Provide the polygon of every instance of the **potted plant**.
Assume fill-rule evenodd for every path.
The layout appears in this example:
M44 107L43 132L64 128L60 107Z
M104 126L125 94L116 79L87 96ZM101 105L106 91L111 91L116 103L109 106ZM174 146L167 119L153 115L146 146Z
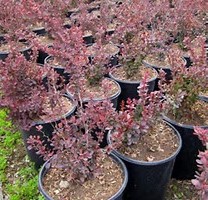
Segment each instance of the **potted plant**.
M168 123L164 122L161 116L161 111L165 108L164 103L161 98L162 93L158 91L152 92L148 94L148 83L149 78L146 74L141 82L138 92L140 97L137 101L128 99L126 106L122 108L118 115L117 123L114 123L113 129L108 136L108 140L114 149L113 152L125 162L129 173L129 180L125 194L125 199L129 199L133 200L140 199L151 200L164 199L164 195L169 181L170 179L175 159L181 148L181 139L179 133Z
M53 127L57 121L64 117L69 116L74 112L76 106L74 102L68 97L64 97L62 92L57 92L55 85L57 77L52 71L46 71L46 69L31 61L27 61L24 57L14 50L6 59L0 63L1 67L0 73L2 78L1 83L1 97L0 104L2 108L7 108L9 117L13 122L22 132L26 147L27 146L26 139L31 135L38 135L46 142L47 138L52 136ZM33 151L27 151L32 160L35 162L37 167L40 166L43 161L39 159ZM49 75L50 72L50 82L47 90L43 83L43 78ZM35 128L39 125L43 125L44 134Z
M176 11L175 13L181 13L182 9L183 11L183 15L175 16L177 15L173 16L175 18L176 24L175 28L172 32L174 36L174 41L173 41L178 47L187 61L187 66L190 66L192 63L192 55L191 55L189 50L183 40L187 37L191 38L191 40L193 40L199 36L207 37L206 36L206 10L206 3L205 1L195 2L198 4L188 4L190 3L184 1L182 5L178 3L175 3L174 10ZM195 47L196 51L198 47Z
M85 103L91 100L96 101L102 101L106 99L110 99L116 109L117 105L117 101L119 96L121 92L121 89L118 83L112 79L103 76L107 73L107 69L105 66L108 61L109 56L105 54L105 47L101 46L100 48L98 45L96 50L97 54L94 58L83 67L82 72L77 80L73 80L73 74L72 77L72 81L68 84L68 88L67 89L69 94L70 94L76 99L80 100L81 97L82 104L83 103ZM79 97L76 95L80 95L80 97ZM79 83L82 82L82 84Z
M155 82L157 75L157 71L150 67L145 67L143 64L144 55L140 54L138 56L139 52L137 55L131 56L131 53L127 53L126 55L122 54L121 57L122 61L119 62L119 66L112 68L112 69L109 74L109 77L117 81L119 84L121 88L121 94L119 100L120 103L122 100L126 101L128 97L129 98L138 98L137 92L137 88L140 84L141 79L143 76L145 72L147 72L151 75L149 81L149 91L153 91L155 86ZM129 47L133 53L138 51L135 48L133 51L133 46L131 42ZM138 42L137 44L137 45L139 46Z
M0 60L5 60L11 51L12 48L17 48L19 51L20 52L28 59L30 58L31 50L31 45L28 44L28 43L15 39L9 42L6 40L6 36L4 36L0 41Z
M24 23L23 17L24 15L22 11L22 6L19 2L3 1L2 0L2 5L7 5L5 6L1 6L0 25L4 33L0 41L0 60L4 60L12 50L10 49L15 48L19 50L19 52L23 53L27 59L30 59L31 49L31 44L30 44L21 36L25 34L23 33L26 28L26 26Z
M143 61L148 54L150 49L150 40L148 33L148 28L146 27L150 21L148 13L150 12L150 3L140 1L142 2L124 2L119 6L117 8L115 13L117 26L116 27L112 37L114 41L121 45L121 55L119 58L119 66L114 68L110 71L109 76L115 80L119 83L122 89L120 99L126 101L128 97L131 98L138 98L137 92L137 88L139 85L143 74L147 71L151 74L149 82L149 92L154 90L155 83L157 76L157 72L151 67L146 67L143 63Z
M129 98L138 98L138 95L136 94L137 88L140 84L140 82L145 72L147 72L151 74L151 76L149 80L149 91L153 91L155 86L155 82L157 77L157 71L149 67L146 68L142 63L142 59L137 57L138 58L131 58L128 60L123 61L122 64L118 67L112 69L109 74L110 78L111 78L118 82L121 88L121 94L119 98L119 106L121 102L121 101L125 101Z
M193 65L191 67L187 68L178 64L173 62L172 71L172 79L170 83L166 83L161 79L160 89L165 93L165 97L170 107L166 110L165 119L175 127L179 132L182 138L183 144L182 149L177 158L173 172L173 177L181 179L192 179L197 168L195 161L199 150L203 150L204 148L201 142L193 133L193 126L200 126L207 127L207 114L208 112L206 99L199 97L199 94L206 89L207 80L207 76L206 57L203 44L205 40L200 40L203 38L198 38L201 43L201 55L198 50L197 54L192 54Z
M75 115L68 120L64 120L56 126L52 140L52 144L54 147L54 156L44 164L39 175L39 188L44 197L49 200L52 199L94 199L119 200L123 199L123 192L126 186L128 180L128 176L126 168L122 161L113 154L108 155L110 148L102 149L99 147L99 143L102 139L107 126L112 126L112 122L114 121L114 116L116 113L109 101L95 102L90 101L84 108L79 105ZM36 148L40 154L44 156L47 160L49 153L47 153L36 136L29 138L30 148ZM99 128L96 134L99 139L98 141L94 140L92 133Z

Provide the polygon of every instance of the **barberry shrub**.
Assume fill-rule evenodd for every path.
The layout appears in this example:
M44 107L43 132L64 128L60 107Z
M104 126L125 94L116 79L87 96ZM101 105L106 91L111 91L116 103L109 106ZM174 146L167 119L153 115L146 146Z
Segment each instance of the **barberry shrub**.
M84 108L79 107L75 115L69 119L65 119L60 122L55 128L51 142L52 147L53 145L53 150L48 150L44 145L38 136L30 136L28 141L30 150L32 148L36 150L38 154L46 160L53 156L51 161L50 166L61 169L64 169L70 176L70 180L67 181L77 182L81 184L85 181L94 178L99 172L98 162L103 156L105 154L110 152L110 148L101 149L99 145L103 141L105 133L107 128L112 128L117 114L111 103L109 101L95 102L90 101Z
M143 135L148 132L149 128L153 125L155 121L159 120L161 117L161 113L165 108L165 103L162 98L163 94L159 91L156 91L148 93L148 78L149 78L148 74L145 74L138 89L139 100L132 100L128 99L126 103L121 106L121 112L120 110L116 119L117 123L114 124L114 130L112 134L113 142L114 140L116 146L122 143L126 145L131 145L136 144Z

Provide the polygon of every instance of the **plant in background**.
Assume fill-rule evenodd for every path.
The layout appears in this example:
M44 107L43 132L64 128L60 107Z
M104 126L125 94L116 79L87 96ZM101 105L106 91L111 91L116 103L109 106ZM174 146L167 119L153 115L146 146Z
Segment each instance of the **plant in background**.
M198 136L201 141L206 148L207 149L203 152L199 152L198 157L198 158L196 161L198 165L198 172L196 172L195 179L192 180L192 183L198 191L198 192L200 199L205 200L208 198L208 129L201 128L199 127L195 127L194 130L194 134Z
M1 89L2 95L0 101L1 107L9 108L9 116L13 121L14 123L23 128L28 129L32 124L35 119L38 119L41 114L43 114L43 104L47 94L46 90L42 83L43 76L44 74L44 70L40 68L37 64L26 60L22 55L16 54L15 53L9 55L5 62L2 61L0 64L2 69L0 70L2 79L1 82Z
M191 51L192 53L193 62L193 66L187 68L182 64L178 63L177 60L178 54L173 51L171 57L172 80L168 84L164 78L164 72L161 72L160 89L165 93L165 97L170 106L166 113L171 113L176 121L180 119L186 112L186 115L192 118L197 112L192 112L194 104L198 101L198 97L200 93L206 88L207 80L207 72L208 74L206 63L206 56L204 48L205 39L201 37L198 37L199 46L200 51L194 52L196 51ZM190 51L193 47L189 45Z
M86 76L85 76L87 80L88 85L91 86L96 86L101 83L102 78L103 80L104 75L103 70L104 72L104 67L100 66L102 67L96 66L92 66L91 70L89 65L88 67L88 72L86 72Z
M204 20L199 19L201 15L204 16L203 14L207 5L205 1L199 1L195 7L195 3L184 0L179 2L161 0L163 1L125 1L117 8L116 19L118 25L114 34L114 35L121 44L123 46L122 57L123 64L127 64L126 68L127 76L134 74L141 62L137 62L139 59L145 59L145 62L153 60L154 65L161 65L161 62L166 68L170 59L169 51L173 48L172 44L177 42L187 50L189 46L183 43L184 39L187 37L194 39L198 36L205 36L206 26ZM127 61L132 60L132 63ZM133 64L135 60L136 62L137 63ZM180 55L181 58L184 55Z
M63 91L57 91L57 85L58 75L46 67L40 67L36 64L37 56L37 50L41 45L37 42L35 34L27 28L28 23L36 22L37 19L41 19L46 28L56 39L52 48L41 47L46 50L46 52L68 61L70 72L80 72L78 67L83 66L83 62L87 59L82 51L83 41L81 35L78 38L78 27L74 27L67 31L63 26L63 13L67 7L66 2L61 0L53 1L26 1L22 0L17 2L13 5L11 1L7 3L5 2L8 7L3 9L0 16L0 24L8 34L5 37L10 48L10 52L8 58L0 63L1 67L0 71L1 79L1 88L2 96L0 100L1 107L5 107L9 109L9 116L16 124L22 128L29 129L34 121L35 120L39 120L41 116L45 115L47 111L43 109L48 106L53 109L55 104L59 102L59 97L63 95ZM28 61L19 53L19 49L17 48L17 41L23 39L31 44L32 44L32 53ZM48 84L48 88L44 87L43 80L44 76L47 76ZM24 24L19 16L23 16L27 18L27 23ZM9 9L13 11L9 14ZM65 51L67 50L71 51L70 53ZM21 12L18 16L17 12Z
M168 15L169 9L169 1L164 1L160 3L156 1L125 1L117 8L116 17L117 26L113 36L114 40L116 38L119 43L122 47L121 54L121 62L124 66L124 70L126 74L126 78L129 78L135 75L135 71L137 74L143 64L143 60L149 55L153 55L163 61L168 49L168 42L171 38L167 28L171 26L170 19Z
M187 47L185 43L184 45L184 39L187 37L191 38L193 41L196 37L201 36L205 36L206 32L206 14L205 16L207 5L206 1L201 1L201 0L193 2L192 2L184 0L180 2L174 2L174 6L171 10L170 17L175 20L173 20L175 24L176 25L171 27L170 33L173 34L174 42L178 43L179 47L183 50L187 50Z
M26 60L23 55L21 55L14 50L14 52L11 52L8 57L5 61L1 61L0 65L1 67L0 72L2 77L1 84L1 95L0 104L1 108L7 108L9 118L19 127L23 129L28 130L34 123L34 121L41 120L43 116L48 114L48 109L45 107L53 109L60 101L60 97L64 94L57 91L56 86L57 78L58 78L54 71L49 70L40 66L36 63ZM47 89L43 83L43 78L50 73L50 78L48 78L48 87Z

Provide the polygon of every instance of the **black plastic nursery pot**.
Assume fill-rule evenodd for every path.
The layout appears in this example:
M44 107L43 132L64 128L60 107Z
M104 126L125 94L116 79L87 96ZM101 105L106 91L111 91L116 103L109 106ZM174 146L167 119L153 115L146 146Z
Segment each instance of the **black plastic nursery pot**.
M192 64L192 62L190 56L186 55L183 56L183 57L186 62L186 67L190 67Z
M129 174L129 180L125 191L124 198L126 200L164 200L167 187L169 182L171 178L171 175L176 157L180 151L182 145L182 141L179 133L171 124L167 123L175 132L177 136L179 141L179 145L177 149L172 156L165 159L159 161L147 162L143 161L135 160L126 156L115 150L112 151L125 163ZM108 142L110 142L110 131L108 137Z
M195 174L198 169L196 161L199 151L204 151L205 149L204 145L202 143L199 139L198 136L193 134L194 132L194 127L190 125L186 125L178 123L170 119L166 116L163 116L165 121L170 122L168 123L172 124L179 133L182 139L182 143L183 143L181 150L176 159L172 175L172 177L180 180L189 179L193 179ZM200 127L207 128L208 128L208 126L202 126Z
M203 101L208 102L208 95L204 96L206 95L199 95L199 98Z
M2 34L0 34L0 42L5 40L5 36Z
M88 13L94 12L92 12L100 9L100 3L98 2L98 3L92 4L93 3L93 0L90 5L92 6L87 9ZM94 1L95 2L95 1Z
M45 58L49 56L48 53L45 52L41 50L38 50L38 52L37 63L44 64L44 62Z
M72 9L68 11L67 10L66 17L69 18L73 15L79 12L80 11L76 8L75 8L73 9Z
M124 191L128 182L128 172L125 165L116 155L112 153L111 155L110 153L110 157L119 165L122 170L124 178L123 181L121 188L119 189L117 193L112 196L108 199L105 200L123 200ZM49 159L42 167L39 173L38 184L39 190L43 196L44 196L45 200L55 200L51 197L50 197L48 193L44 190L43 179L49 169L45 166L51 161Z
M22 135L25 147L26 147L27 154L32 162L34 162L36 169L40 168L44 163L45 162L41 156L37 154L35 150L33 149L29 150L28 148L29 144L27 142L30 136L39 136L44 145L49 149L52 150L52 146L50 145L50 141L47 139L51 139L53 134L52 134L54 130L55 125L59 123L62 120L60 119L69 118L75 112L76 108L76 103L73 102L73 106L72 107L64 116L60 116L50 121L44 122L45 121L40 121L34 122L34 125L28 130L21 130ZM40 125L43 127L41 128L43 129L39 130L35 127L39 126ZM66 98L69 98L70 100L72 99L66 96Z
M94 39L93 35L89 34L91 35L87 35L83 36L83 39L86 45L93 45L91 44L95 43L95 37Z
M121 88L121 93L118 99L118 107L117 107L119 110L119 107L122 101L124 101L126 102L128 98L133 99L133 98L137 99L139 98L138 93L138 86L140 85L140 81L135 81L121 80L112 75L111 71L109 74L109 77L116 81L120 86ZM154 77L152 78L148 81L148 88L149 92L155 91L154 90L157 77L157 75ZM155 72L157 74L157 72L152 68Z

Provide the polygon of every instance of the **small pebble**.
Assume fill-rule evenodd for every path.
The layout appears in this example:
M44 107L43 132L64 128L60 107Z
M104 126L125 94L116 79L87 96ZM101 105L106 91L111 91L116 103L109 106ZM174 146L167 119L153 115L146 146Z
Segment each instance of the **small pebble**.
M61 191L58 190L55 190L54 193L57 194Z
M69 186L69 185L68 181L64 181L62 180L59 185L61 189L62 188L68 188Z

